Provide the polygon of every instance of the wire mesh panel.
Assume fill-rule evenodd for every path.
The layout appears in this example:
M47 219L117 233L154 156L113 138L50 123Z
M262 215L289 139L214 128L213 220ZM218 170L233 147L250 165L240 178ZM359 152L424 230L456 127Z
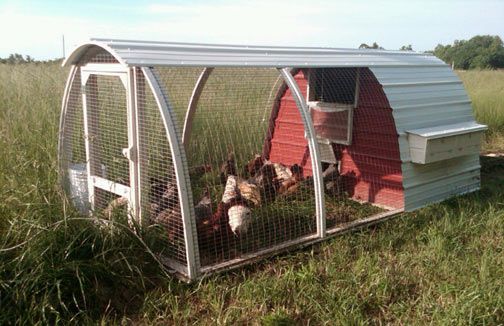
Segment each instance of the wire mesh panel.
M187 111L193 90L203 69L198 67L179 68L167 67L157 67L156 70L159 83L168 93L170 104L176 116L177 132L180 136L182 132Z
M85 52L80 60L82 65L86 64L87 63L118 63L117 59L113 58L115 57L107 51L100 47L96 46L92 46Z
M76 208L85 214L89 209L87 176L86 165L86 157L84 131L82 103L80 70L76 68L74 77L69 88L65 114L62 126L61 135L60 154L60 172L65 190Z
M326 225L328 229L342 227L348 223L392 209L401 209L404 204L398 137L390 107L381 86L370 71L364 68L319 68L311 69L294 70L296 80L307 101L321 152L326 211ZM292 95L288 90L281 89L278 95L280 100L274 110L278 112L272 121L273 136L267 153L273 161L285 162L288 156L292 160L299 160L306 155L306 141L302 139L303 129L298 128L296 141L290 141L292 136L282 134L282 126L291 130L302 122L296 115L296 108L291 105ZM290 142L289 152L274 145L279 142Z
M137 69L136 74L137 109L139 142L138 160L140 167L140 188L142 212L142 217L152 224L159 226L162 241L156 249L159 254L173 267L180 265L186 265L186 251L184 235L184 229L181 212L180 202L174 165L166 130L159 108L141 70Z
M99 177L117 184L129 187L130 181L129 161L123 151L129 147L128 134L128 116L126 90L120 78L116 76L95 75L91 74L85 84L87 132L86 138L89 143L88 155L90 167L91 177ZM95 209L103 209L108 207L116 196L112 196L109 192L115 192L118 196L117 190L113 191L105 186L94 187L92 201ZM128 202L124 200L120 203L115 203L111 205L125 206ZM125 198L129 197L129 193L124 193Z
M192 121L191 135L186 147L195 213L200 260L202 266L208 266L237 258L309 235L314 235L316 231L313 183L308 178L304 179L302 170L299 165L287 165L269 161L262 156L264 143L268 135L272 104L281 81L278 71L274 69L235 69L217 68L212 71L201 92ZM178 111L183 111L188 100L193 93L197 76L202 70L194 71L190 69L170 69L177 83L165 83L167 92ZM170 74L162 75L169 80Z

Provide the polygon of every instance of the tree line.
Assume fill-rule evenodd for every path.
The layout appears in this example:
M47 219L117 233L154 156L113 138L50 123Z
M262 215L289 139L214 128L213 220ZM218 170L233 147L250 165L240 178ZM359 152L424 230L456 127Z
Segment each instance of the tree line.
M0 58L0 64L17 64L38 63L46 63L59 62L63 59L59 58L51 60L37 60L30 56L31 55L22 56L24 55L17 53L13 53L15 54L11 54L6 58Z
M457 69L493 69L504 68L504 48L502 39L498 36L484 35L479 35L467 40L455 40L452 46L451 44L446 45L438 44L432 53L445 62L450 64Z
M431 53L452 66L456 69L461 69L465 70L472 69L495 69L504 68L504 45L502 40L499 36L485 35L477 35L468 40L455 40L453 44L444 45L438 44L433 51L425 51ZM370 45L363 43L358 47L361 49L385 49L375 42ZM402 46L399 50L406 51L413 51L412 44Z

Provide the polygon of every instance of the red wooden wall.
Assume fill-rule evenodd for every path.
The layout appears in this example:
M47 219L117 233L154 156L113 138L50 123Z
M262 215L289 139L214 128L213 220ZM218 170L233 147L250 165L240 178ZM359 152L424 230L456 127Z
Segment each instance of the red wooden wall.
M352 146L334 145L334 148L342 163L341 168L344 188L352 198L392 208L402 208L404 204L401 165L398 140L398 135L396 130L391 108L380 84L369 70L361 70L360 79L359 107L354 110ZM265 143L264 156L274 162L282 163L286 165L298 164L303 167L305 176L313 174L307 141L304 137L304 127L296 104L289 89L281 89L272 113L268 138ZM306 96L307 82L304 72L301 70L295 73L295 78L304 96Z
M289 166L295 164L302 166L305 176L312 175L312 166L307 141L304 136L304 126L295 101L289 88L281 91L282 93L278 103L274 106L270 123L270 136L266 143L264 156L273 162L282 163ZM306 98L307 84L307 80L304 76L303 72L299 71L294 77L300 88L302 93Z

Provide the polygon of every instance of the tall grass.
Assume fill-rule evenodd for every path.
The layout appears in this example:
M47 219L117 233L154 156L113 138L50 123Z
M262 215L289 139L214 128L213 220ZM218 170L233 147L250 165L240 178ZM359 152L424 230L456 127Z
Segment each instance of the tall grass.
M464 83L464 85L469 94L473 106L476 119L480 122L488 125L489 128L484 146L484 150L489 151L502 151L504 147L504 70L488 71L482 71L472 70L470 71L459 71L458 74Z
M30 324L118 322L150 324L180 323L223 324L249 323L280 324L361 324L370 323L417 324L504 324L504 206L504 162L496 158L483 160L483 190L417 211L368 229L342 236L305 250L294 252L229 273L207 277L197 284L185 285L167 276L149 250L156 239L148 230L134 234L118 216L112 227L100 227L77 214L68 204L57 188L56 149L60 102L66 73L56 65L30 65L10 66L0 65L0 324ZM467 72L461 74L473 102L479 121L491 125L491 135L500 133L504 125L501 119L503 72Z
M134 309L142 302L141 297L148 287L152 285L156 278L163 275L159 265L148 252L147 238L139 237L118 221L115 228L102 229L77 214L65 201L57 186L56 150L60 102L65 78L65 71L55 65L44 66L35 64L16 66L0 65L0 268L0 324L18 322L30 324L37 322L50 323L60 320L85 320L108 316L114 319L114 314Z

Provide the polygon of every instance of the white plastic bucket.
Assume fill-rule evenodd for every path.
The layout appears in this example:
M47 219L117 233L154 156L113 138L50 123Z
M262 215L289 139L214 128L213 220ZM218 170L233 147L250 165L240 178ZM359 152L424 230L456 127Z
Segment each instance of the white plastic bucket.
M70 186L70 196L73 204L80 212L84 214L88 213L90 208L89 201L88 183L86 163L77 163L75 164L70 164L68 171L68 175Z

